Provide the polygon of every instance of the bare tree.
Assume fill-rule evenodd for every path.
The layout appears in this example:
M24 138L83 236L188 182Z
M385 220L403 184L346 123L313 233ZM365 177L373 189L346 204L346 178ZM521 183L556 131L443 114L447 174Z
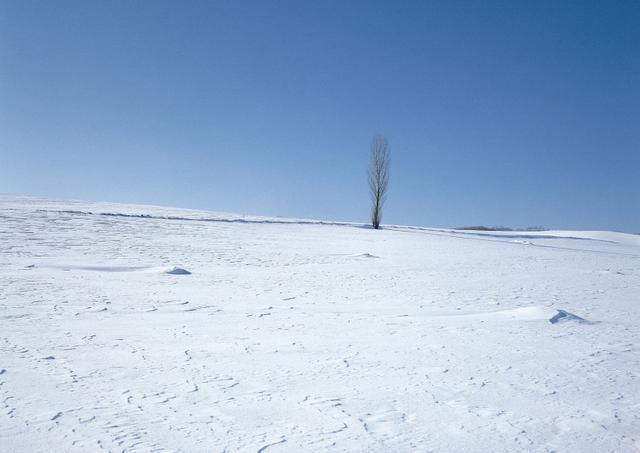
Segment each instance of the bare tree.
M379 229L382 216L382 208L386 198L389 180L390 152L389 144L384 136L376 135L371 142L370 155L370 160L368 172L368 181L372 206L371 209L371 221L372 225L375 229Z

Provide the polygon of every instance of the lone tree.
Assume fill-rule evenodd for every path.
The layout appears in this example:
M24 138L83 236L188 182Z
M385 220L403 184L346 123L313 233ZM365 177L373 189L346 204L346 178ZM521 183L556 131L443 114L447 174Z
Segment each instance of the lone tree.
M382 208L385 201L389 180L390 151L389 145L385 137L380 135L375 135L371 143L370 154L370 160L368 172L368 181L372 206L371 209L371 221L372 225L375 229L379 229L382 216Z

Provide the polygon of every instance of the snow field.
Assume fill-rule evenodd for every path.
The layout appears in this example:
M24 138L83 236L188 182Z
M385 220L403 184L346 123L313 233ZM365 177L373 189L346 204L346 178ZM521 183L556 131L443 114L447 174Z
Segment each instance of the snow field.
M330 451L635 451L640 449L640 248L632 235L557 233L536 238L530 234L482 237L451 231L395 227L376 232L353 224L322 224L275 219L236 217L141 206L5 198L0 199L0 451Z

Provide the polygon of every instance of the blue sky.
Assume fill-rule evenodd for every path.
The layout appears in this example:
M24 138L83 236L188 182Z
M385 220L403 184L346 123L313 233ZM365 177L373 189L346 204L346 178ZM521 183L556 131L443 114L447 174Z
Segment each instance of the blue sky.
M0 192L53 197L148 203L253 214L368 221L369 209L365 174L371 137L379 132L389 139L392 155L391 187L382 222L436 226L497 225L614 230L640 232L640 1L535 1L465 2L453 1L266 1L248 2L78 1L42 2L0 1Z

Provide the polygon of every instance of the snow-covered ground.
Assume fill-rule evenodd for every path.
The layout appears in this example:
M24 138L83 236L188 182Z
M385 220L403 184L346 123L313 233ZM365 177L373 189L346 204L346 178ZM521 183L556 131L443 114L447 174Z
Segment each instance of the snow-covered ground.
M377 232L360 225L239 216L143 206L41 200L0 196L0 451L268 451L636 451L640 449L640 245L639 236L598 232L480 233L395 226Z

